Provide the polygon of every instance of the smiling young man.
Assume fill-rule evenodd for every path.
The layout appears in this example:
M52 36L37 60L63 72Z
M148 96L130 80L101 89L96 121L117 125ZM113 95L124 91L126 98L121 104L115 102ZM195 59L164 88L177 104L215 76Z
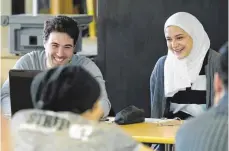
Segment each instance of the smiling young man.
M79 30L78 25L72 18L65 16L57 16L57 17L47 20L44 25L43 36L44 48L46 49L43 51L34 51L27 54L23 56L18 60L13 68L14 69L39 70L46 70L54 67L68 64L73 65L77 65L81 66L91 73L90 74L99 82L101 88L101 92L99 105L102 109L103 113L102 114L105 118L109 113L111 106L107 94L105 86L105 82L101 73L101 72L94 62L89 59L85 57L74 54L74 52L78 38L79 34ZM1 91L1 100L2 114L5 116L10 117L11 115L10 93L9 82L8 78L3 85Z

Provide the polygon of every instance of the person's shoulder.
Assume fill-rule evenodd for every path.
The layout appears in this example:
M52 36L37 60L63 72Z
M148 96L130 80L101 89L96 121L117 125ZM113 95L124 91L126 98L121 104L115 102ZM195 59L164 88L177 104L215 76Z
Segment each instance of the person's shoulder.
M219 53L216 51L210 48L209 50L209 54L208 58L209 66L215 70L212 71L216 72L219 71L220 65L219 66L220 53Z
M14 67L12 68L19 69L32 69L37 68L34 66L38 63L36 62L40 63L44 61L43 60L45 56L45 52L43 51L32 51L30 52L29 52L20 57L20 59L18 59Z
M164 64L165 61L167 56L165 55L161 57L160 57L157 62L156 64L160 64L160 65Z
M166 55L161 57L157 60L157 61L154 68L159 69L164 67L165 61L167 56Z
M222 114L218 114L218 109L215 107L213 107L206 112L198 116L191 119L189 119L181 126L177 132L176 137L176 147L177 151L185 150L186 149L188 150L189 148L198 149L202 148L204 144L211 144L221 139L224 141L226 140L228 131L227 126L228 128L228 115ZM191 140L196 140L195 142Z
M117 140L120 136L129 137L129 136L125 134L123 130L118 126L114 124L112 124L101 122L96 123L94 122L92 123L91 121L91 123L95 129L96 133L102 136L104 139L109 140ZM112 129L112 134L111 132Z
M36 109L24 109L17 111L12 117L12 121L19 119L22 117L25 117L33 113L38 112Z
M24 56L28 56L33 57L44 55L45 51L44 53L44 50L40 51L41 50L37 51L39 50L35 51L36 50L29 52L24 55Z
M99 68L96 64L96 63L91 60L91 59L84 56L78 55L74 55L71 62L72 65L76 65L80 66L84 68L94 76L97 77L102 77L102 74Z
M23 60L37 60L38 58L38 60L43 58L45 54L45 52L43 51L33 51L29 52L23 55L20 59Z
M211 48L209 48L209 52L210 54L214 54L219 55L220 53Z
M132 136L128 135L121 127L114 124L100 123L97 126L98 131L99 131L105 140L110 140L110 141L118 143L119 145L115 146L118 148L135 148L140 144L137 141L132 138ZM111 131L112 129L112 133Z
M222 125L225 121L226 124L228 116L222 115L223 114L218 114L218 108L216 107L212 107L212 108L197 117L191 118L185 121L183 125L182 125L178 131L178 135L181 134L187 135L185 134L189 133L193 133L194 129L197 127L201 130L202 128L202 130L210 128L210 127L213 128L213 126L217 126L217 124L221 123ZM195 134L198 135L202 135L200 134Z
M212 60L216 60L220 57L220 53L210 48L209 51L209 59Z
M72 60L72 64L77 65L85 65L90 63L94 63L93 62L92 60L85 56L79 55L75 54L77 55L74 55Z
M110 129L114 130L114 133L117 133L118 132L119 134L120 130L116 125L100 122L96 123L93 125L96 127L97 131L99 131L103 133L103 135L111 134L107 132L111 131L110 130Z
M163 68L164 68L165 61L167 56L166 55L161 57L157 60L157 61L154 67L153 68L152 74L155 73L153 74L157 73L155 74L163 73L164 72Z
M35 109L24 109L22 110L21 110L17 112L12 116L11 122L11 126L14 130L15 128L17 129L19 128L21 124L25 123L29 118L29 117L32 113L37 112Z

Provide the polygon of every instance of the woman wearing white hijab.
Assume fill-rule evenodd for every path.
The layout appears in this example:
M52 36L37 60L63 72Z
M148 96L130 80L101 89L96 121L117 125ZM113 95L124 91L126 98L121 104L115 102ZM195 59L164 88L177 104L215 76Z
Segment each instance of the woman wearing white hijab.
M183 12L178 12L168 18L164 26L164 32L167 44L168 50L167 56L164 56L159 59L156 64L150 78L151 104L151 117L158 118L164 117L171 118L178 117L182 119L185 119L191 116L197 116L213 105L214 92L213 85L214 74L218 69L217 61L219 54L210 48L210 40L202 25L197 18L189 13Z

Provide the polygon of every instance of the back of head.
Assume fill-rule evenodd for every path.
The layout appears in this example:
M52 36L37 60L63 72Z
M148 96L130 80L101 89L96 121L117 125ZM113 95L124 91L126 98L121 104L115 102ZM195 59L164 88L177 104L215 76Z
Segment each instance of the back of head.
M86 71L82 68L78 66L72 66L69 65L65 66L61 66L50 69L39 74L33 79L31 86L31 94L33 103L35 108L39 109L55 111L70 111L75 112L80 114L93 107L94 103L96 102L100 95L100 87L97 81Z
M46 42L48 40L50 33L55 32L62 32L68 34L74 41L74 43L75 45L78 39L79 33L78 23L72 19L73 18L67 16L63 16L59 15L54 18L47 20L44 25L43 36L43 41Z
M228 42L227 42L221 47L220 52L221 56L220 57L220 68L219 75L223 82L224 87L227 89L228 89Z

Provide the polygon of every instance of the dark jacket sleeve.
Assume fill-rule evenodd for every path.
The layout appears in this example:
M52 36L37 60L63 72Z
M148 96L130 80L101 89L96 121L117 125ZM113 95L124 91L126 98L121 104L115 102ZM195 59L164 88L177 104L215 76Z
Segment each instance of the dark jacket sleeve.
M206 101L208 105L208 107L211 107L213 105L214 101L214 94L215 96L214 87L214 75L217 71L218 73L220 68L219 61L220 54L219 53L211 49L210 50L209 57L208 61L209 63L207 67L207 94Z
M164 68L165 56L162 56L157 62L154 68L150 77L150 90L151 108L151 118L161 118L163 115L165 106L164 97Z

